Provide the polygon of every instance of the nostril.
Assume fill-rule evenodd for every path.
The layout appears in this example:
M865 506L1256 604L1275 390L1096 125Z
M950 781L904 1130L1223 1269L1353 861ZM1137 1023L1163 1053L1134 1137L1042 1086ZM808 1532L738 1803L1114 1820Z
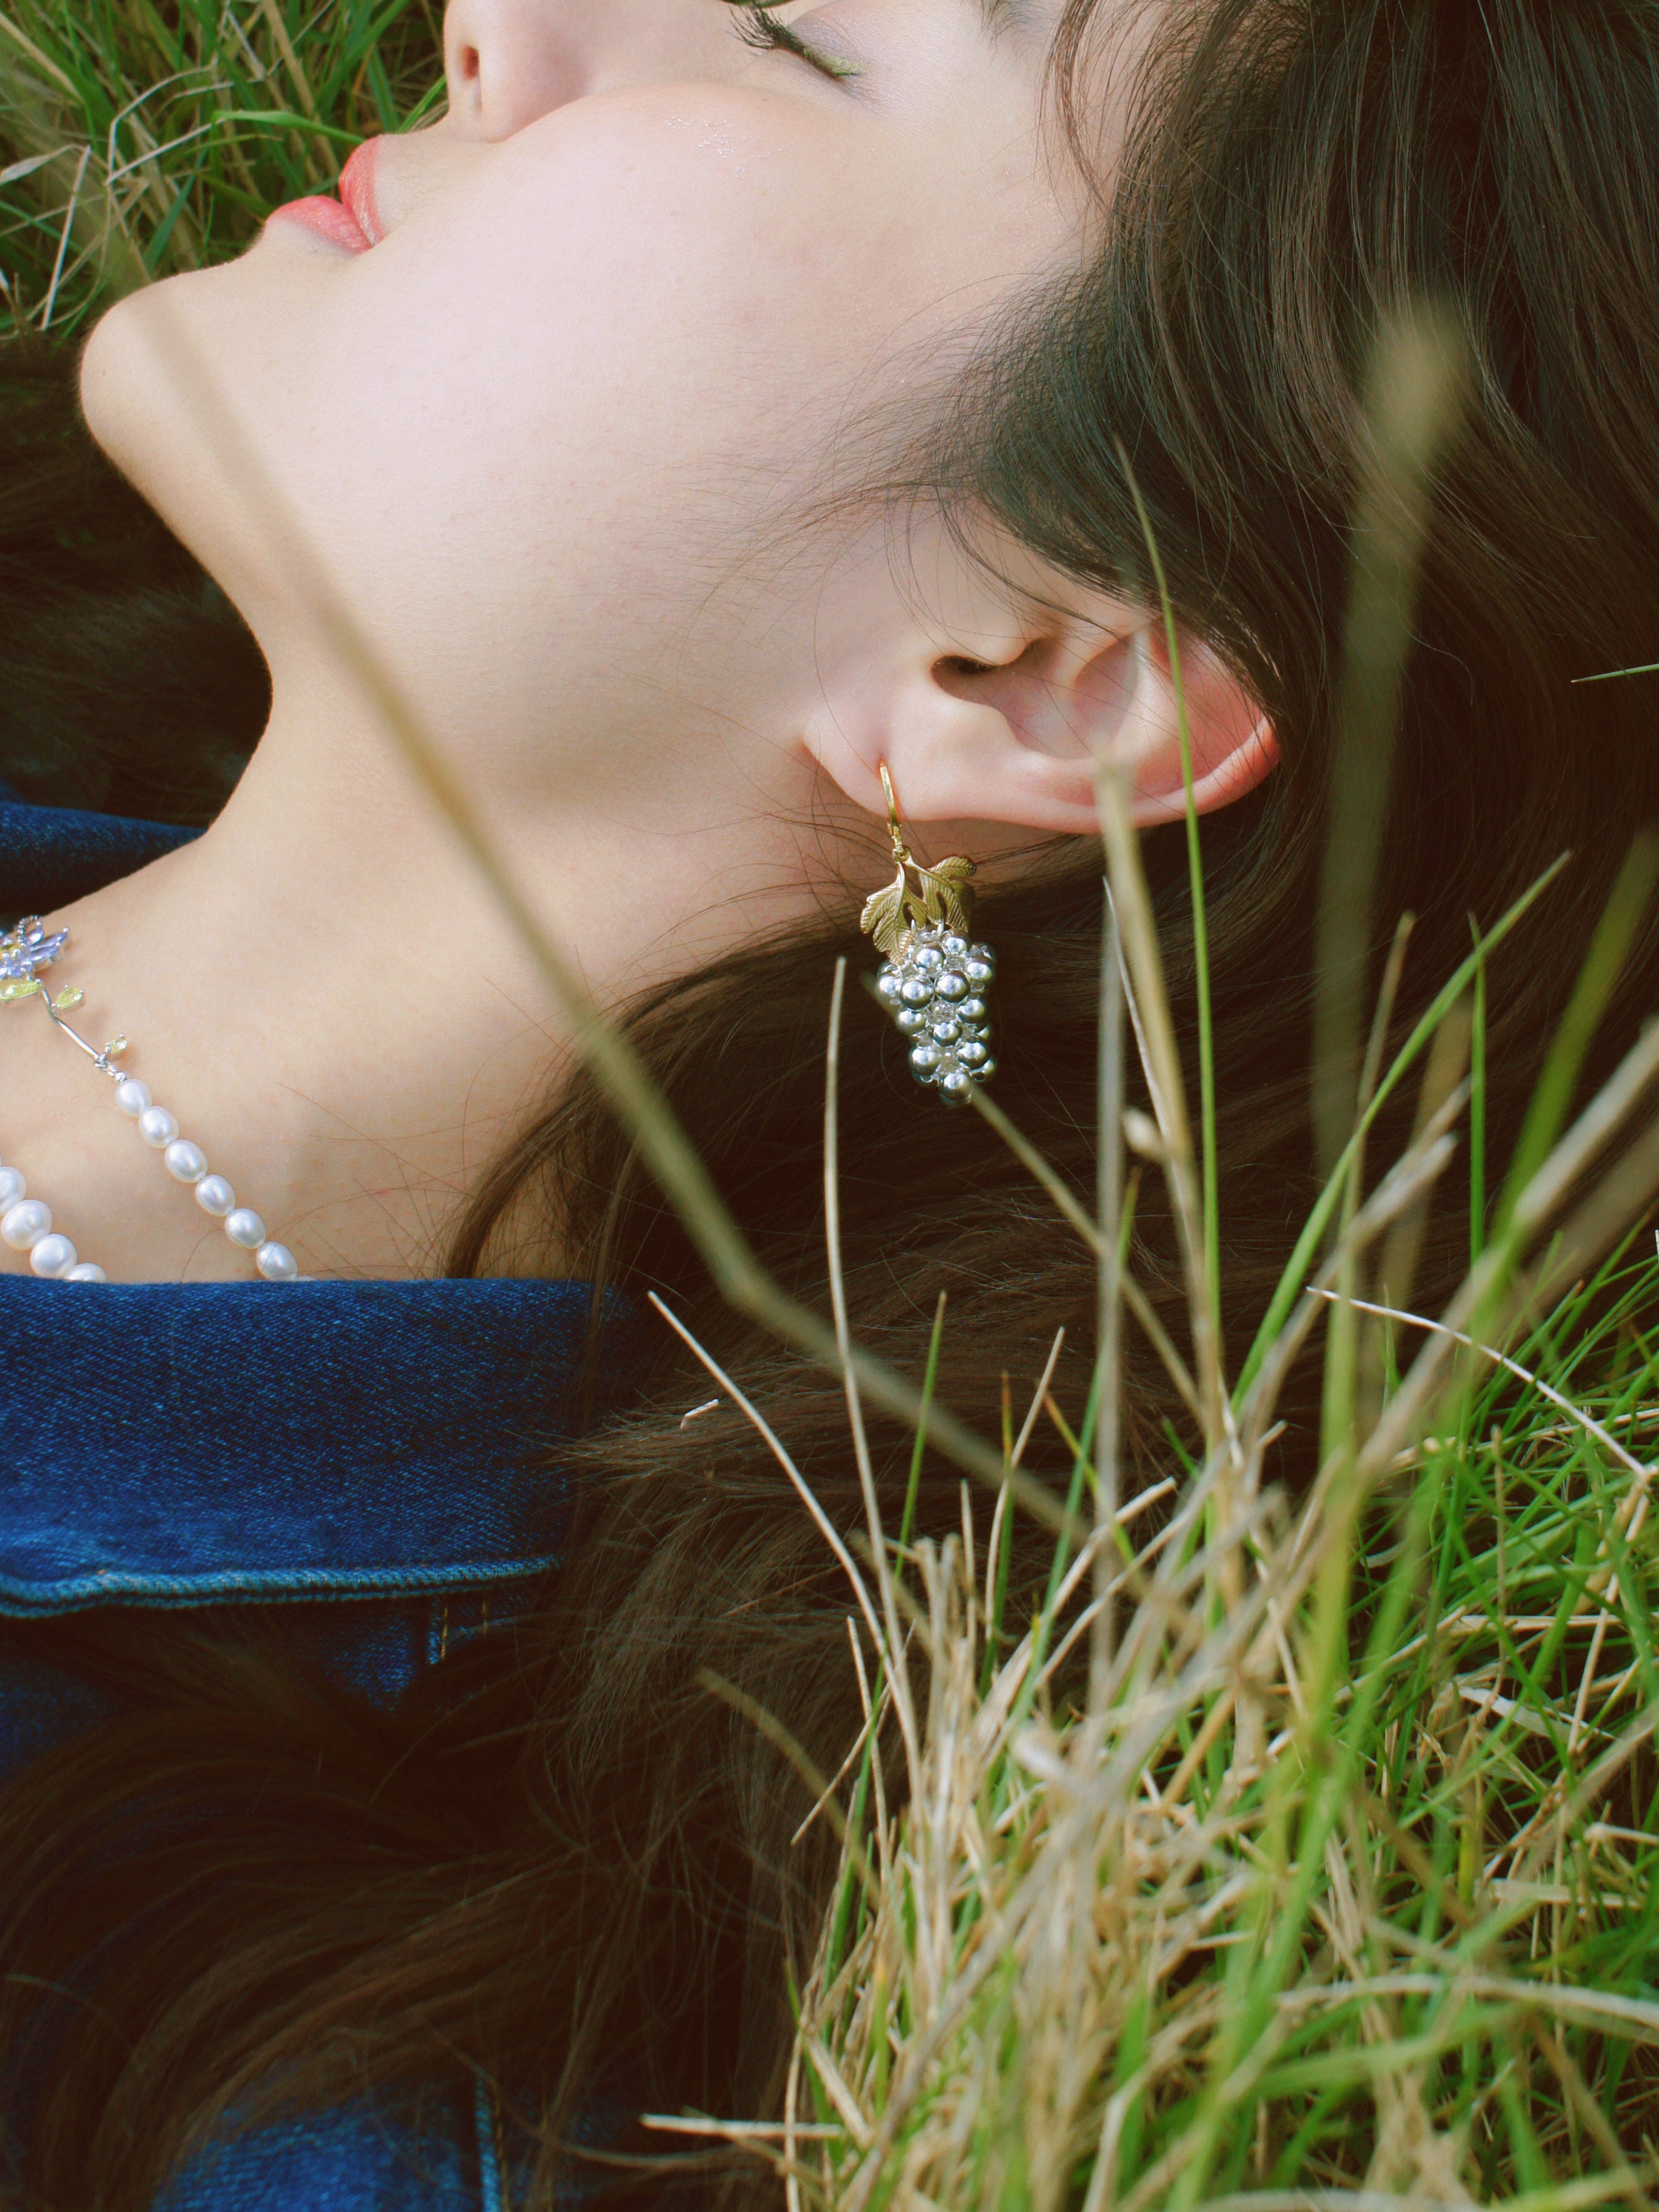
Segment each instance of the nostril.
M468 46L463 48L459 59L459 71L463 82L471 83L477 82L480 70L480 55L476 46Z

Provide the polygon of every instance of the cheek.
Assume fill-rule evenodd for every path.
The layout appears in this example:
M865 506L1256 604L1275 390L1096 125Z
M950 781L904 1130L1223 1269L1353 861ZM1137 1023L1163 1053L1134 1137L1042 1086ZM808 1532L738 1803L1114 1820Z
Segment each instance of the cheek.
M389 593L429 591L434 545L443 547L447 573L493 574L492 589L545 593L550 562L576 559L592 592L639 586L641 567L687 553L686 532L788 495L883 345L918 303L905 227L879 195L858 204L832 161L803 157L799 142L671 115L649 135L603 130L604 114L570 122L538 147L533 129L358 261L323 270L308 314L270 318L292 334L260 374L287 480L334 544L370 550Z
M337 324L308 333L307 357L360 397L365 431L404 421L449 453L533 439L539 453L578 472L630 449L645 460L718 449L738 426L750 431L781 396L799 404L843 394L895 341L924 349L939 327L973 318L978 283L1006 251L974 199L971 164L952 178L921 134L829 121L804 103L704 91L607 96L578 103L520 133L343 273Z
M250 473L231 464L212 423L224 412L375 641L408 667L446 655L489 668L495 683L544 681L536 644L573 621L624 621L644 649L698 601L756 517L786 512L814 483L825 441L935 356L937 335L969 319L994 270L971 164L880 128L858 128L792 100L673 89L581 100L493 149L418 206L371 254L343 260L302 239L270 235L239 264L155 287L117 310L88 356L88 405L117 457L259 623L259 599L282 593Z

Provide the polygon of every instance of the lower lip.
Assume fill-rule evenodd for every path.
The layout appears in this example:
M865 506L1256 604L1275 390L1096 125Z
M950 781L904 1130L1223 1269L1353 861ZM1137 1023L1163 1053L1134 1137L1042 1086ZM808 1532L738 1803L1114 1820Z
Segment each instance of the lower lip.
M349 210L337 199L314 195L284 204L273 211L270 222L298 224L348 252L355 254L368 252L371 242Z

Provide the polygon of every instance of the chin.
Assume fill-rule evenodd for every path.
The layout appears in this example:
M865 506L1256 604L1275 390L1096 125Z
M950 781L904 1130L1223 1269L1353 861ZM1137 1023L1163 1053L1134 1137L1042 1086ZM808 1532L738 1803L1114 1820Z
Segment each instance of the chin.
M199 401L192 409L190 390L191 358L202 349L201 321L191 294L208 272L191 272L130 294L112 306L96 324L82 356L79 392L88 428L106 454L153 503L166 509L166 488L181 458L202 443Z
M231 263L218 270L183 273L128 295L108 310L94 327L80 364L80 398L88 428L100 447L180 540L235 599L241 596L232 582L246 568L250 548L234 521L235 509L216 448L213 416L228 396L211 390L213 308Z
M80 367L80 398L88 424L96 442L125 473L132 474L132 449L143 444L147 417L153 417L157 395L155 388L158 366L154 358L154 316L150 309L151 289L167 290L174 279L162 286L132 293L114 303L96 323L82 353Z

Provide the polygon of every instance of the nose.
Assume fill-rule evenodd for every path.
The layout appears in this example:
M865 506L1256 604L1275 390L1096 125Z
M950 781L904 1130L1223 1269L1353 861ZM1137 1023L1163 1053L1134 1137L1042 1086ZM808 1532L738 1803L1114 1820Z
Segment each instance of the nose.
M488 142L504 139L570 100L635 84L689 81L719 82L735 76L745 57L725 0L451 0L445 17L444 49L451 118L464 133Z

